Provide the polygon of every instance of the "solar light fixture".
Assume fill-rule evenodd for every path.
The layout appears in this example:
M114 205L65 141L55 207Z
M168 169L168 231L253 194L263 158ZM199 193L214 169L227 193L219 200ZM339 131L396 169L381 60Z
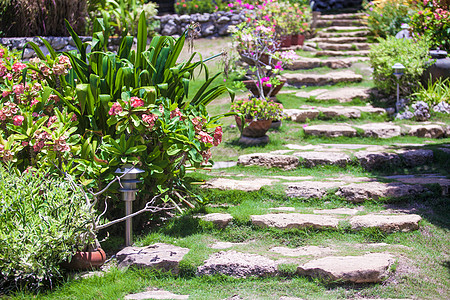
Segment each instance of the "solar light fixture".
M405 66L400 63L395 63L392 67L394 71L393 75L394 74L396 76L397 80L397 97L396 106L396 110L398 113L400 109L399 90L399 82L402 75L404 75L403 71L405 68Z

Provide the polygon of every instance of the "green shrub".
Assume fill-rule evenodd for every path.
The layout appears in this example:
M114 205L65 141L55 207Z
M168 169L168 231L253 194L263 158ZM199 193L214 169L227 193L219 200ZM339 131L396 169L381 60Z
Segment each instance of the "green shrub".
M222 0L218 0L214 2L209 0L177 0L175 3L175 12L178 14L183 14L206 13L211 13L215 11L224 10L229 10L228 6L226 1Z
M0 286L0 290L4 291L17 287L32 289L51 284L53 280L61 276L59 263L73 255L79 246L85 245L86 241L80 239L86 231L91 217L83 196L80 192L72 190L68 182L60 179L50 177L43 172L34 172L30 171L19 174L0 166L0 229Z
M441 102L445 102L450 104L450 80L447 78L443 80L440 78L433 83L430 79L428 82L426 87L420 85L420 88L413 94L417 99L419 101L423 101L432 106L440 103Z
M396 63L402 63L405 67L404 74L400 80L400 88L403 94L409 95L414 90L418 87L421 76L429 59L428 52L428 42L424 39L413 40L411 39L398 39L391 36L386 39L378 39L379 43L372 46L369 56L371 65L374 68L373 75L376 87L381 91L387 94L395 92L397 81L396 77L393 75L394 71L391 67Z

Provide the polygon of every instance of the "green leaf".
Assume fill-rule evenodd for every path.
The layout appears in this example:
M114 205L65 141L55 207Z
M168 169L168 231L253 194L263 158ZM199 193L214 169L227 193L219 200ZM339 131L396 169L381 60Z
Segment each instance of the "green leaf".
M89 84L78 84L76 87L76 92L80 107L81 110L81 114L84 114L86 106L88 95Z

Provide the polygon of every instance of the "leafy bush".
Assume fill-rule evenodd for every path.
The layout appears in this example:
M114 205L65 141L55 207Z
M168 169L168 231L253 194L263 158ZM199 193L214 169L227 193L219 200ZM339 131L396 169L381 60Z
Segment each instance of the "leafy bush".
M410 16L413 12L412 2L408 0L404 0L400 1L396 0L379 0L377 1L373 1L365 2L363 6L365 15L364 20L365 18L370 31L376 36L382 37L384 38L388 36L395 36L401 29L401 24L410 22Z
M81 193L72 189L68 182L58 178L54 178L43 172L31 172L17 173L13 170L0 166L0 238L0 290L5 291L11 288L20 287L30 289L35 289L45 285L50 285L57 278L61 276L59 264L72 256L80 245L85 245L86 240L80 240L82 233L88 232L91 215Z
M371 65L374 69L373 76L377 88L381 91L387 94L395 92L397 81L396 77L393 75L394 71L391 67L396 63L402 63L405 67L404 74L400 79L400 88L403 94L408 95L418 87L420 79L429 58L428 53L428 42L424 39L413 40L409 39L397 39L394 37L390 36L385 39L378 38L379 43L372 46L369 56Z
M69 1L63 0L6 0L0 2L0 27L3 35L10 37L35 36L67 36L67 32L65 28L65 19L67 19L74 29L80 34L84 33L85 28L86 6L86 0L73 0Z
M420 88L412 95L420 101L425 101L428 105L433 106L443 102L450 104L450 79L448 78L443 80L440 78L434 82L429 80L426 87L420 86Z
M211 13L215 11L219 11L229 10L228 1L224 0L211 1L209 0L177 0L175 3L175 12L178 14L183 14L206 13Z

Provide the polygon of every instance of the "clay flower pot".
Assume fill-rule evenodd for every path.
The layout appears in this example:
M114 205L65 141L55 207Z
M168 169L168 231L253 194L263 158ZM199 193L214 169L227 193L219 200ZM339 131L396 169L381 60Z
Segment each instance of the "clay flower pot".
M256 121L249 119L245 119L246 126L245 126L243 130L242 131L242 126L241 119L239 116L235 116L235 121L236 119L237 126L241 132L242 136L249 137L257 138L258 137L263 137L270 128L272 124L272 120L256 120Z
M281 35L280 42L280 47L282 48L286 48L291 46L291 35L283 35L282 37Z
M86 270L90 269L97 268L103 265L106 260L106 255L104 251L100 248L94 251L77 251L72 258L70 262L65 262L61 263L62 267L69 270Z
M293 34L291 37L291 44L294 45L298 45L303 46L305 38L305 35L301 34Z
M281 89L283 87L287 80L283 78L280 78L280 84L276 86L275 87L272 91L270 95L268 95L269 91L270 91L270 87L266 86L263 87L264 95L266 97L272 97L276 95ZM247 89L249 89L252 94L259 99L260 95L259 90L256 85L256 80L245 80L243 82Z

